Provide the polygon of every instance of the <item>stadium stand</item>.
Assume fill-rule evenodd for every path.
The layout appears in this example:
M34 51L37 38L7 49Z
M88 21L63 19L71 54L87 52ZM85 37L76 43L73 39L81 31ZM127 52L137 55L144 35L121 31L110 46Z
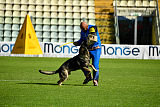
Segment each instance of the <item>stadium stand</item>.
M97 25L100 35L102 42L102 43L106 44L111 43L116 43L116 39L115 34L116 33L114 20L114 9L115 5L119 7L128 7L135 8L150 7L155 8L157 5L156 0L0 0L0 41L15 41L15 40L20 29L24 21L25 16L29 13L30 16L38 38L40 42L66 42L78 40L80 37L80 30L79 25L81 21L85 19L86 22L93 25Z

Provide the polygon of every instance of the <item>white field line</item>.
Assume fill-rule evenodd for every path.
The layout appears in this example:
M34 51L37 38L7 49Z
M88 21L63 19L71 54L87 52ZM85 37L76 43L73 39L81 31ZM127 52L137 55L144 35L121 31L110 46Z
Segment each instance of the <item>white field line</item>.
M3 81L9 82L20 81L27 81L25 80L0 80L0 82Z

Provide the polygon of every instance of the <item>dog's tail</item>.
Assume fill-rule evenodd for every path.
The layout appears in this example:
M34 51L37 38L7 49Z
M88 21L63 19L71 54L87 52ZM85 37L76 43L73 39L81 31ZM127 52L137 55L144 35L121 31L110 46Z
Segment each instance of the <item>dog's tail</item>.
M43 74L50 75L58 73L58 71L45 71L39 70L39 72Z

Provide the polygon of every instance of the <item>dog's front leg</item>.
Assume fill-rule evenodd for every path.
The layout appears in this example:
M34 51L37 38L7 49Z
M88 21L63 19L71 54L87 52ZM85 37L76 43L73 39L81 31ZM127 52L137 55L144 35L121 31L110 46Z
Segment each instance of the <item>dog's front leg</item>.
M92 72L89 68L85 67L83 67L84 70L90 72Z
M93 69L93 70L97 72L97 71L93 65L91 64L88 65Z

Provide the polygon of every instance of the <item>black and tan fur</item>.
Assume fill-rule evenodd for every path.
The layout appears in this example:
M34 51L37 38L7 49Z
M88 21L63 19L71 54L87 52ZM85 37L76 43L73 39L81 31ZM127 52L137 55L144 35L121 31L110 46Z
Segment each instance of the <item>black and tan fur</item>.
M91 69L87 68L90 67L94 70L96 71L96 70L92 64L90 64L90 55L85 42L84 41L80 47L79 52L79 54L68 60L62 64L58 70L54 71L45 71L39 70L39 72L43 74L50 75L54 74L59 73L60 80L57 82L59 86L60 85L61 85L63 81L67 80L68 76L68 73L69 75L71 71L74 71L79 69L83 70L88 71L88 75L89 73L90 75Z

